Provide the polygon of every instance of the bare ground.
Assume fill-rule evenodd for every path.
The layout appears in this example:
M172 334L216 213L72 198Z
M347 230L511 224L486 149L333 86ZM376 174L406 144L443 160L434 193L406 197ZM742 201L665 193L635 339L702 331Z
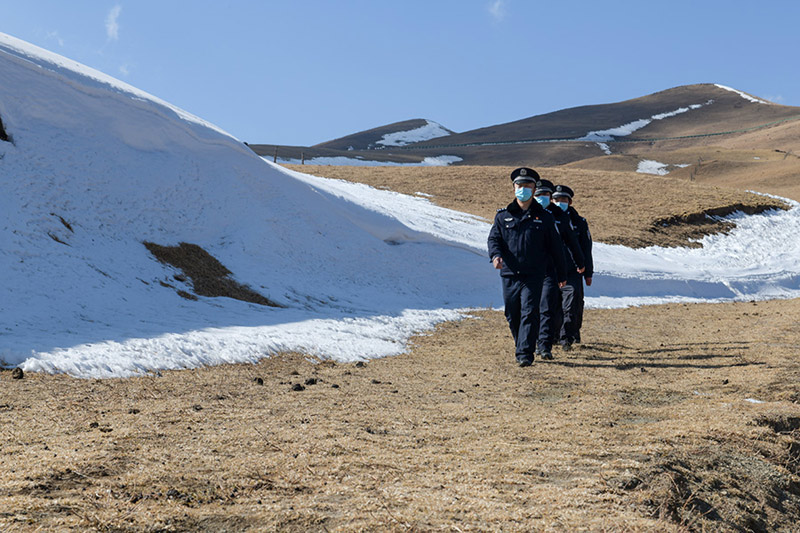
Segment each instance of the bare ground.
M20 380L0 371L0 531L531 531L795 531L800 517L800 389L799 300L754 303L677 305L588 311L583 336L586 344L570 352L556 352L556 360L521 369L513 363L513 345L501 312L482 311L461 322L447 323L414 339L407 354L358 365L313 361L303 354L284 354L253 365L235 365L160 373L134 379L80 380L61 375L29 374ZM507 202L507 169L490 167L467 175L460 169L415 169L419 174L366 172L357 178L405 192L425 192L444 205L486 216ZM659 236L645 229L653 220L618 215L634 185L623 173L547 169L543 176L556 181L568 176L598 235ZM653 188L638 188L640 203L649 214L681 215L687 196L658 177ZM743 200L743 192L706 187L709 201L701 200L702 188L692 190L702 210ZM477 177L490 174L485 190Z
M87 380L36 374L17 380L2 372L0 526L1 530L204 531L281 530L292 531L431 530L744 531L792 531L800 517L799 449L800 352L799 300L759 303L679 305L588 312L584 346L523 370L514 364L512 344L500 312L478 312L475 319L441 325L433 334L416 337L409 354L358 364L313 363L300 354L288 354L258 363L169 372L137 379Z

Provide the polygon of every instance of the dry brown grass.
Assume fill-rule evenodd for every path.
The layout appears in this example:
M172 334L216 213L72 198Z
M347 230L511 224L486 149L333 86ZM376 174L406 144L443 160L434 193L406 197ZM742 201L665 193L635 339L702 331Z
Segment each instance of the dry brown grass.
M501 313L481 312L463 322L443 324L432 334L415 338L409 354L357 365L309 362L302 354L288 354L258 363L172 372L137 379L87 380L37 374L13 381L3 372L0 521L2 531L54 530L149 531L283 530L288 531L482 531L577 530L680 531L680 521L724 531L727 523L699 518L697 501L705 501L728 520L745 520L728 508L752 506L762 512L768 531L790 531L798 502L797 451L800 441L798 431L780 433L759 420L798 417L800 300L752 304L676 305L588 312L584 346L523 370L514 365L512 344ZM746 464L735 471L709 467L715 457L718 465L737 460ZM784 490L785 515L777 511L773 491ZM712 483L699 466L716 475Z
M542 177L558 184L567 184L575 190L575 208L590 221L593 238L598 241L635 247L654 246L686 246L690 239L700 237L704 234L725 229L724 224L678 224L665 227L657 221L676 216L690 216L738 205L757 210L783 206L781 202L736 189L688 182L680 179L631 173L565 167L537 168ZM512 198L513 191L509 177L513 167L481 167L471 166L439 167L351 167L295 165L290 168L319 176L348 180L409 194L420 192L432 195L431 201L441 206L470 213L492 220L497 209L506 206Z
M358 365L311 361L303 354L284 354L253 365L235 365L160 373L134 379L88 380L31 373L20 381L0 372L0 530L5 531L694 531L794 531L800 516L800 424L799 300L756 303L678 305L587 311L583 347L521 370L514 363L512 342L501 312L484 311L414 339L407 354ZM598 237L651 238L648 216L681 214L686 184L667 179L633 176L615 172L545 169L543 177L572 184L578 192L578 207L589 216ZM389 169L310 169L334 177L339 170L354 179L405 192L427 192L436 203L488 217L508 200L508 168ZM700 210L749 198L731 189L688 187ZM620 215L620 207L637 198L647 205Z

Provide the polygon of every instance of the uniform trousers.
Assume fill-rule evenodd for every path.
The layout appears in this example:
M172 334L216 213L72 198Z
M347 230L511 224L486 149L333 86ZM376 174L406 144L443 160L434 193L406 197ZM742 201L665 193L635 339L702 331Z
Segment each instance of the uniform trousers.
M563 320L559 327L559 342L562 344L568 343L573 344L579 337L579 330L582 318L584 293L583 290L583 276L574 270L567 275L566 285L561 289L562 311Z
M515 353L518 361L532 360L536 347L539 329L539 307L543 284L543 278L541 274L520 274L509 277L501 276L506 317L515 343Z
M539 351L549 352L552 348L553 343L561 326L561 315L562 313L561 294L555 274L548 274L544 277L540 303L540 319L539 326L538 347Z
M580 331L582 327L583 321L584 312L585 304L584 300L585 298L585 288L583 284L581 284L581 294L580 298L578 302L577 310L575 337L575 342L581 343L581 338Z

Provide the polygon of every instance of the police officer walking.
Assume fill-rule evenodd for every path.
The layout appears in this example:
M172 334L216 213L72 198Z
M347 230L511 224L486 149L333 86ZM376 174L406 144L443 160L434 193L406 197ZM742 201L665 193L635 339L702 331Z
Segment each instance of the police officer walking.
M495 268L500 270L505 308L505 314L515 342L515 357L520 366L530 366L534 359L539 329L539 307L544 277L548 264L552 264L560 287L566 283L565 258L562 244L556 228L553 216L533 199L534 189L540 178L536 171L526 167L514 169L510 176L514 186L515 199L506 208L498 210L488 238L489 255Z
M572 343L580 342L580 331L583 319L584 301L584 294L583 279L587 286L591 286L593 274L592 240L587 221L573 206L574 191L566 185L557 185L553 194L553 201L569 215L571 221L584 257L585 269L581 277L572 276L568 271L567 284L562 290L562 303L564 314L564 321L561 329L559 342L564 349L570 349Z
M549 264L543 284L540 307L540 327L537 351L543 359L553 359L552 346L559 336L563 321L562 294L560 288L565 286L557 283L555 265ZM583 272L585 267L583 254L567 213L551 201L551 196L555 188L551 181L541 180L536 183L535 200L552 214L555 220L557 229L564 245L566 264L567 283L577 278L580 284L579 274Z

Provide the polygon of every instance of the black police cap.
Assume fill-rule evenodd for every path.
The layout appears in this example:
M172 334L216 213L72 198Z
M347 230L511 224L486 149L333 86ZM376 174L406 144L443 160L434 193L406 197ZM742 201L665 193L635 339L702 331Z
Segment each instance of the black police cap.
M554 185L551 181L544 179L537 180L535 192L534 194L542 192L552 193L554 189Z
M574 194L573 190L569 187L565 185L557 185L553 193L553 197L564 196L571 198L573 198Z
M538 181L540 178L539 174L535 170L525 167L521 167L514 170L511 174L511 178L512 182L517 183L529 183Z

